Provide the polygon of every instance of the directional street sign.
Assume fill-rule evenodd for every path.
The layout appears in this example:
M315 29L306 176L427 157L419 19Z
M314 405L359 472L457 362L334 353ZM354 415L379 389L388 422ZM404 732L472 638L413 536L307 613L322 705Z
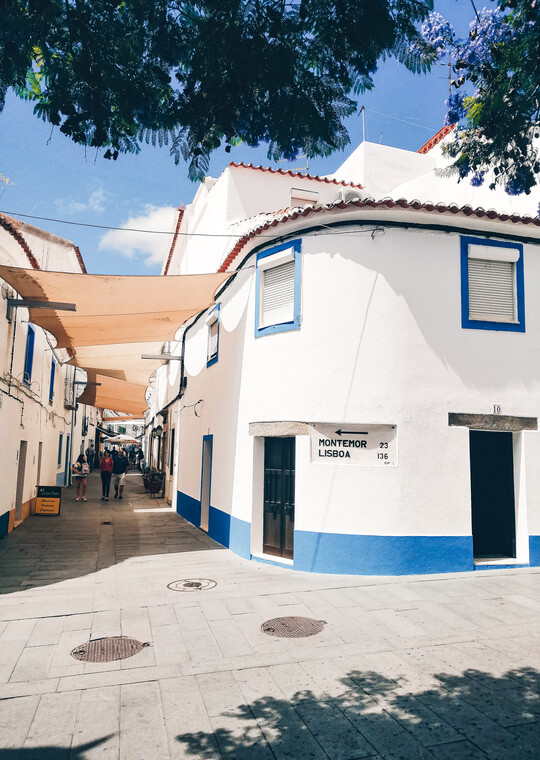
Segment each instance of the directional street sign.
M345 464L369 466L397 466L397 427L393 425L376 425L350 424L344 425L325 423L311 423L310 427L311 447L311 461L315 463L336 464Z

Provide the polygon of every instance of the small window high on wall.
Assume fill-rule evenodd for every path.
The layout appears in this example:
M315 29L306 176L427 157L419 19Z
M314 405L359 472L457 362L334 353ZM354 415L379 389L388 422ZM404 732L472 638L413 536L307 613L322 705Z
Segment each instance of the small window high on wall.
M31 324L28 324L27 339L26 344L24 365L23 382L26 386L30 386L31 382L34 352L35 330Z
M217 362L218 358L219 344L219 330L220 304L217 304L209 313L207 317L206 322L208 328L207 345L207 367Z
M256 277L256 337L272 332L287 331L299 329L300 325L300 241L296 240L261 253L257 256Z
M525 332L523 249L521 244L496 241L470 237L461 237L462 318L462 327L470 329L482 329Z

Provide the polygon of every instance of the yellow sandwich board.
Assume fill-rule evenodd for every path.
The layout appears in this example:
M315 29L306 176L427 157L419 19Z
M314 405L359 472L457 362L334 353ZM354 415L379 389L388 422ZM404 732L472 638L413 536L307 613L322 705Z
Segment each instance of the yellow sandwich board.
M62 488L58 486L38 486L37 489L36 510L36 514L53 515L58 515L60 512L61 494Z

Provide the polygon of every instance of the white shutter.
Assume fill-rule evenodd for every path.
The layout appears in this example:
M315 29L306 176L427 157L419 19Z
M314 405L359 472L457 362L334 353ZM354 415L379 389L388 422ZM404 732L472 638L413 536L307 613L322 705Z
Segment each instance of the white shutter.
M218 345L218 321L217 319L209 325L208 344L208 359L212 359L217 355Z
M294 321L294 306L295 264L294 260L284 264L261 271L262 283L261 326L263 327L290 322Z
M469 319L504 322L517 322L517 312L515 280L515 263L511 261L500 261L475 258L468 258L469 289Z

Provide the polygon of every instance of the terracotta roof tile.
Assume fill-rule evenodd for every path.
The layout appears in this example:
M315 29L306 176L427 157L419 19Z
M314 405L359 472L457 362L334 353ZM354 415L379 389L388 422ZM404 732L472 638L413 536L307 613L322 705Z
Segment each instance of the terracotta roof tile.
M162 275L167 275L170 265L177 240L178 236L184 213L184 208L183 203L178 209L178 217L174 235L172 240L171 245L165 267Z
M245 168L275 174L285 175L305 179L312 180L328 184L361 188L362 186L356 183L336 180L335 178L323 177L316 175L305 174L301 172L297 172L290 170L285 170L280 168L276 169L269 167L257 166L250 164L231 162L228 167Z
M303 217L322 212L330 212L336 209L370 208L377 209L386 209L401 208L407 210L411 209L441 215L459 215L481 219L485 218L513 224L530 225L540 228L540 218L499 213L493 209L486 210L480 207L475 209L467 205L461 207L456 204L448 205L441 203L422 202L418 200L394 199L387 198L378 201L369 198L364 200L340 201L329 204L309 205L302 209L298 207L276 216L246 233L240 238L225 259L218 272L226 272L249 241L270 228Z
M442 128L421 147L417 152L421 154L425 154L427 153L438 144L449 134L450 134L455 127L455 123L450 125L447 125Z
M33 269L40 269L39 263L32 252L28 244L19 230L17 220L4 215L0 215L0 227L4 228L19 244L25 253Z

